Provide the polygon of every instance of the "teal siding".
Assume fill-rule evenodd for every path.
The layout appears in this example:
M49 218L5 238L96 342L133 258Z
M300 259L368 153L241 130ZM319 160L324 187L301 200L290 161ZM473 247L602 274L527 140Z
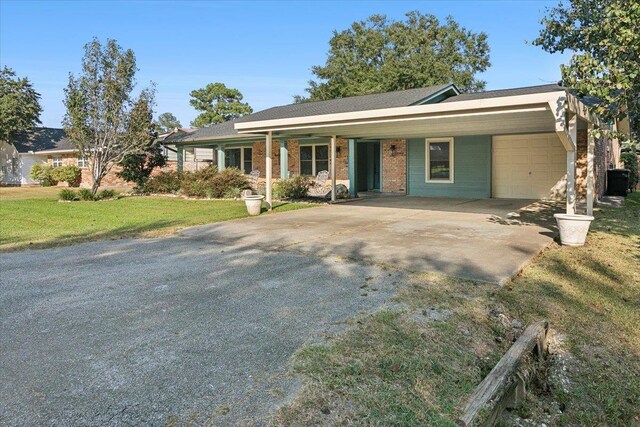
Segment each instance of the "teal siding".
M491 136L487 135L473 136L456 137L454 141L454 183L425 183L425 138L408 139L408 160L407 164L408 188L408 194L412 196L433 197L486 198L491 198Z

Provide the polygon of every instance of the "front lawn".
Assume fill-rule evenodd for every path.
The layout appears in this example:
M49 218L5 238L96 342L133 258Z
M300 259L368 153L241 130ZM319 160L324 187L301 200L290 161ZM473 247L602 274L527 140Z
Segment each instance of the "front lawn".
M171 197L144 197L134 196L99 202L83 202L61 203L57 201L57 195L61 188L0 188L0 252L67 245L85 241L131 237L150 237L170 234L179 228L246 217L247 213L243 201L197 200L189 200ZM274 205L274 213L307 207L307 204L291 203L282 203Z
M550 361L548 385L530 396L523 407L502 421L503 425L609 425L624 426L640 424L640 251L640 194L633 193L623 209L606 208L598 212L586 246L578 248L551 246L505 288L429 274L410 275L405 284L400 284L394 305L352 320L350 329L325 343L306 346L293 358L293 371L304 377L305 385L299 396L276 413L273 423L277 425L432 425L453 426L471 392L503 355L521 330L536 320L548 319L551 323L553 356Z

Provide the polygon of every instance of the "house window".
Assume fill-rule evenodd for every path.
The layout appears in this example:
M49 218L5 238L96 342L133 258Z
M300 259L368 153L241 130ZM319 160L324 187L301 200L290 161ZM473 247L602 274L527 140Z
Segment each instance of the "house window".
M329 145L306 145L304 146L300 146L300 174L304 176L316 176L319 172L324 170L329 171Z
M454 138L440 138L438 139L426 139L426 182L432 182L453 183L454 179Z
M77 166L80 168L86 168L88 163L86 158L84 157L78 156L77 159Z
M233 167L242 170L245 174L249 174L253 170L252 152L252 148L248 147L244 147L242 148L225 149L225 167Z
M52 159L52 163L53 167L59 167L63 165L62 161L62 157L58 156L54 156Z

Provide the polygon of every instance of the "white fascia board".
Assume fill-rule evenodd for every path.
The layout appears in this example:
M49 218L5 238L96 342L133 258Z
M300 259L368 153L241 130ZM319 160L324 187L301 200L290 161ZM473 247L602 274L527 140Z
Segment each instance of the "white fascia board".
M353 122L374 121L378 119L395 120L408 116L423 116L447 113L457 113L461 114L475 110L500 109L526 106L540 104L556 104L559 98L564 98L566 94L564 90L548 93L512 96L474 100L391 108L311 116L238 123L233 126L240 133L274 130L278 128L304 128L310 125L327 124L349 124Z
M256 134L244 133L241 135L217 136L211 137L201 137L197 138L185 139L178 141L163 141L167 144L176 145L185 145L191 142L204 142L211 141L213 142L223 140L243 139L243 140L252 138L261 139L265 138L265 134Z
M548 105L539 105L530 107L485 111L477 111L459 112L448 114L429 115L404 117L389 118L385 118L373 120L365 120L334 123L329 123L313 124L301 126L289 126L275 127L268 130L274 132L278 132L302 129L307 130L327 128L333 128L337 126L356 126L381 124L390 123L404 123L406 122L445 119L483 116L487 116L499 114L522 113L533 112L549 111Z
M415 103L412 105L423 105L427 103L431 100L451 90L452 90L459 96L460 92L454 84L450 84L444 88Z
M55 150L37 151L32 154L40 155L59 154L64 154L73 153L79 151L76 149L64 149L60 150Z

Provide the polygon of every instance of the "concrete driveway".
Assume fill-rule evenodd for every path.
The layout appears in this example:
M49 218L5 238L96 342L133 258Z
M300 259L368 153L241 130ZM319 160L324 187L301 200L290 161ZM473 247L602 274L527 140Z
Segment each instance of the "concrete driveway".
M187 229L179 237L90 243L59 249L0 254L0 425L37 426L114 425L264 425L270 412L295 394L300 383L287 375L289 358L302 345L342 328L346 319L384 304L404 280L404 273L385 265L412 270L429 270L490 281L504 279L549 241L550 230L541 225L521 225L522 220L508 219L507 214L528 202L380 198L203 226Z
M504 282L519 271L531 258L552 241L554 234L552 212L555 207L530 200L482 199L435 199L387 196L291 212L282 215L264 216L191 228L184 231L183 235L209 242L223 243L241 247L295 252L315 256L340 256L354 261L382 265L412 271L438 272L458 277L494 283Z

